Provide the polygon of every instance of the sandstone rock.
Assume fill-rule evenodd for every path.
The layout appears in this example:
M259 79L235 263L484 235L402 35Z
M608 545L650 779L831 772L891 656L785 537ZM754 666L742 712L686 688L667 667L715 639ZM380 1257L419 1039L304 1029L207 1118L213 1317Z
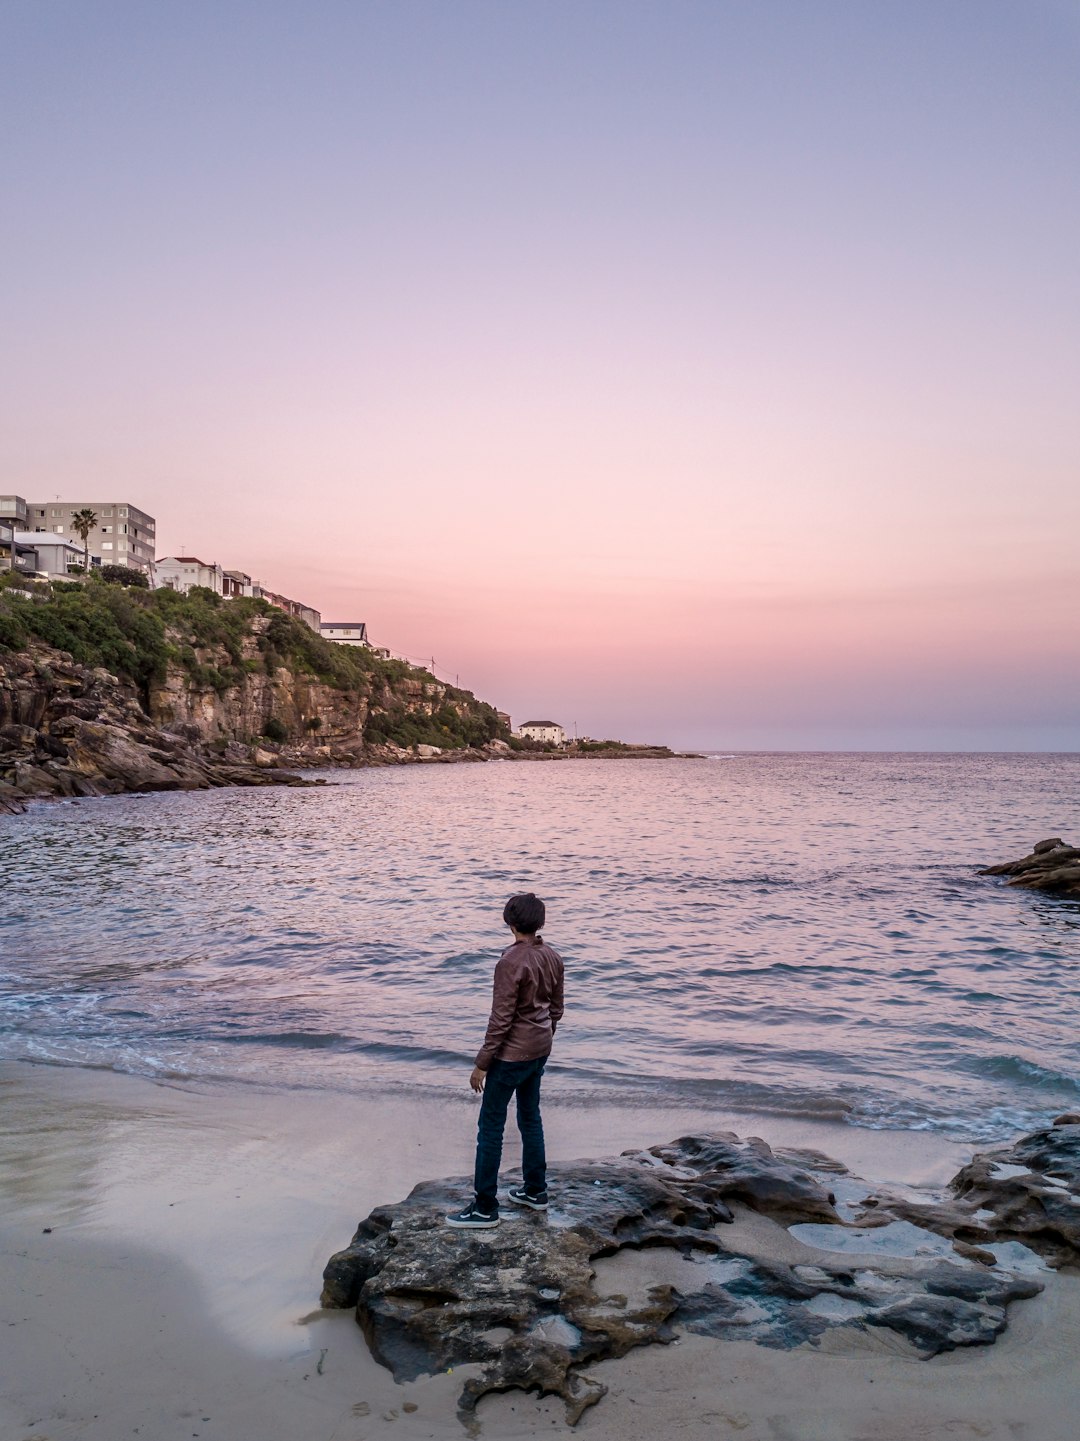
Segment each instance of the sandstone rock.
M859 1217L861 1223L878 1225L901 1218L980 1249L1004 1242L1019 1242L1053 1266L1080 1266L1080 1124L1061 1117L1061 1122L1024 1138L1013 1146L978 1154L951 1180L950 1199L927 1203L879 1194L872 1214Z
M70 717L57 723L54 731L64 739L68 747L70 768L75 772L117 781L128 791L150 791L179 789L183 782L172 767L157 760L126 731L117 726L86 721Z
M1009 1302L1037 1294L1043 1282L1000 1265L991 1251L975 1262L954 1252L933 1227L910 1231L934 1244L898 1254L874 1245L878 1231L856 1230L838 1214L830 1184L869 1191L827 1157L806 1157L818 1173L759 1141L724 1133L693 1137L614 1159L551 1167L552 1206L545 1214L511 1212L497 1230L463 1233L446 1227L442 1218L470 1193L468 1180L424 1182L403 1202L378 1208L359 1226L348 1248L331 1258L324 1272L323 1305L354 1308L375 1358L402 1381L469 1362L482 1364L482 1373L466 1382L458 1404L465 1418L484 1394L517 1387L563 1397L571 1424L605 1393L581 1368L644 1344L674 1340L678 1329L784 1347L814 1343L837 1327L890 1330L924 1357L965 1345L988 1344L1005 1328ZM658 1247L673 1251L678 1281L651 1284L633 1298L599 1288L596 1268L610 1258L651 1256ZM735 1205L769 1217L758 1225L803 1227L814 1236L791 1262L770 1254L730 1225Z
M655 1147L648 1153L670 1166L693 1169L712 1193L725 1199L741 1201L753 1209L782 1221L816 1219L831 1223L838 1220L834 1196L808 1171L779 1158L765 1142L757 1138L741 1141L732 1133L705 1137L684 1137L668 1146Z
M28 652L0 653L0 811L13 814L23 809L23 799L60 796L74 798L156 790L194 789L237 784L310 784L296 775L252 767L246 745L226 745L227 757L201 752L199 727L183 721L172 728L159 729L141 707L134 688L105 671L76 664L68 654L37 645Z
M28 761L21 760L16 762L10 775L9 782L17 793L28 798L43 797L58 794L59 787L54 777L46 770Z
M278 757L274 754L258 747L253 747L251 754L251 760L254 765L261 767L272 767L278 765Z
M25 811L26 807L23 797L5 782L0 781L0 814L19 814Z
M32 748L35 744L39 733L34 727L13 722L0 726L0 745L4 749L16 750Z
M1057 836L1037 843L1030 854L1016 861L1003 863L980 870L978 874L986 876L1007 876L1009 885L1027 889L1037 890L1062 897L1080 898L1080 849L1068 845Z

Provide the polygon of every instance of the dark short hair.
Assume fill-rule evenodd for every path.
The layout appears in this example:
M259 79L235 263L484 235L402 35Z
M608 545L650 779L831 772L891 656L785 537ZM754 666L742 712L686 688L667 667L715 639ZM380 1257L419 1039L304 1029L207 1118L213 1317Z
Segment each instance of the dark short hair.
M544 902L531 892L516 894L509 899L503 911L503 921L522 934L534 935L544 926L546 914Z

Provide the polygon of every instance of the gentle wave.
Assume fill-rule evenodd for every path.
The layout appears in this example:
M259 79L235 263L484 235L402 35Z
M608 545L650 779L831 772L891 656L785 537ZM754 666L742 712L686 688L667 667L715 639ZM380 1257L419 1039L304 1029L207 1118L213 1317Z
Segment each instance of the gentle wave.
M1080 1065L1073 1020L1080 991L1078 908L979 880L977 868L1059 830L1080 782L1077 757L724 756L724 767L682 762L579 763L562 767L471 767L352 773L326 791L180 794L52 807L0 822L0 1056L253 1084L351 1089L382 1083L452 1095L480 1041L503 931L498 914L510 891L535 888L550 901L549 937L567 957L567 1013L549 1070L551 1089L569 1104L679 1105L992 1140L1076 1106Z
M1080 1093L1080 1078L1072 1074L1043 1066L1022 1056L1006 1054L965 1058L957 1063L959 1067L979 1075L1010 1081L1035 1088Z

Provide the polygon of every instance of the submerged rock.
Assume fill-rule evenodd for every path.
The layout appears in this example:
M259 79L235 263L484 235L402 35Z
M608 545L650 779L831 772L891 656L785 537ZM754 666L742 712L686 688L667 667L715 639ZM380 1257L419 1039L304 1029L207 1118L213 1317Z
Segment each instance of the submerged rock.
M981 869L978 874L985 876L1007 876L1009 885L1027 889L1037 890L1058 896L1080 898L1080 849L1066 844L1059 836L1037 842L1029 855L1018 860Z
M966 1188L959 1173L948 1206L923 1205L869 1188L834 1161L812 1152L774 1152L764 1141L722 1133L690 1137L618 1158L550 1167L552 1205L546 1213L506 1211L498 1229L462 1233L442 1220L470 1191L466 1179L422 1183L401 1203L379 1207L359 1226L350 1246L332 1257L324 1272L323 1306L353 1307L375 1358L401 1382L473 1362L483 1368L466 1381L458 1404L466 1416L488 1392L518 1388L563 1397L572 1423L605 1392L582 1368L645 1344L673 1341L681 1330L781 1347L811 1344L839 1329L894 1333L921 1356L992 1341L1005 1329L1008 1302L1038 1294L1040 1262L1022 1246L1003 1260L987 1249L977 1261L963 1231L974 1225L985 1240L1014 1240L1022 1233L1005 1219L1005 1198L988 1165L977 1186ZM610 1266L636 1268L646 1283L613 1290L597 1277ZM995 1196L1002 1204L999 1230L984 1224ZM1052 1148L1055 1168L1073 1144L1060 1138ZM1031 1136L1032 1156L1046 1143Z

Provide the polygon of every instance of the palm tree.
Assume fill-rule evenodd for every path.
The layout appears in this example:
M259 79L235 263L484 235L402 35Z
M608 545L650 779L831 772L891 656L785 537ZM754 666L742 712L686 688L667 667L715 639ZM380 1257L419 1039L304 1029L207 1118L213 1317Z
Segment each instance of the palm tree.
M98 525L98 515L91 509L85 508L73 514L72 521L73 528L84 541L84 573L89 571L88 538L90 531Z

